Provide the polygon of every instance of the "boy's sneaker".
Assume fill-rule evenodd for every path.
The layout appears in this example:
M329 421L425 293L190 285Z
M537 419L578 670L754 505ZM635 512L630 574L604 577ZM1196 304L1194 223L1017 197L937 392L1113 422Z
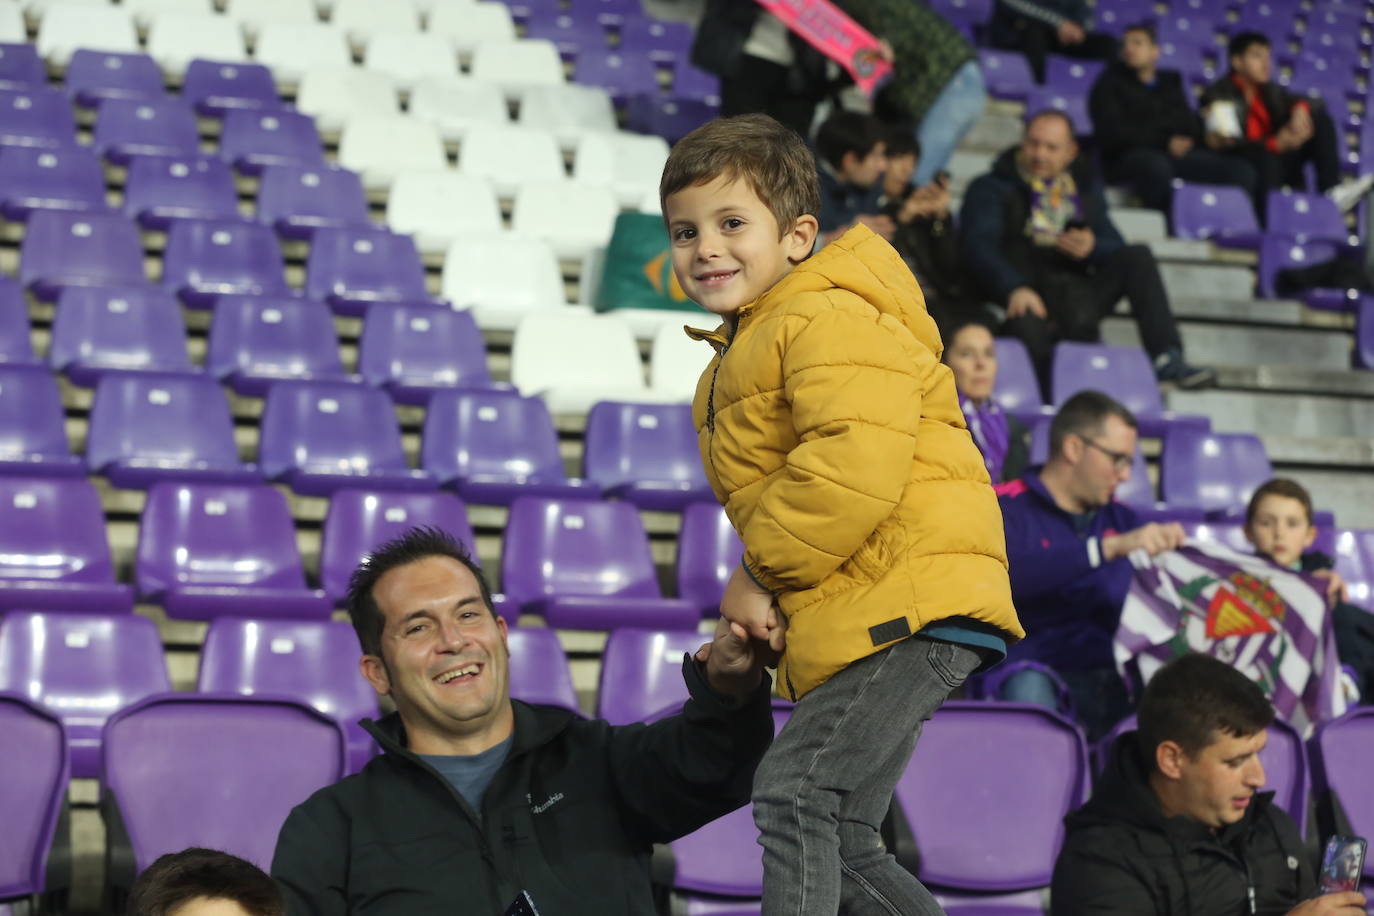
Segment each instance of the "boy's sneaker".
M1211 386L1216 383L1216 372L1211 369L1192 366L1185 361L1181 352L1177 350L1171 350L1155 358L1154 364L1157 380L1162 383L1171 383L1183 389L1193 389Z
M1338 207L1342 213L1348 212L1355 207L1374 185L1374 174L1369 174L1356 179L1348 179L1329 189L1326 194Z

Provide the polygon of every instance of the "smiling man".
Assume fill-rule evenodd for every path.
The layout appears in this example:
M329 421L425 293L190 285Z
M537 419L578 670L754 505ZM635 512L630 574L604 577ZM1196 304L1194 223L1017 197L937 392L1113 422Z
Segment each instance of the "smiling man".
M383 749L361 772L319 792L294 810L281 830L272 869L292 914L501 914L523 893L545 914L640 914L654 911L648 864L652 846L684 835L747 802L756 764L771 740L770 683L761 657L726 625L682 667L691 697L681 713L650 724L615 727L556 708L528 705L510 698L507 623L495 614L482 573L459 543L440 530L414 529L368 556L354 573L347 604L363 650L360 671L380 696L391 697L397 712L364 726Z

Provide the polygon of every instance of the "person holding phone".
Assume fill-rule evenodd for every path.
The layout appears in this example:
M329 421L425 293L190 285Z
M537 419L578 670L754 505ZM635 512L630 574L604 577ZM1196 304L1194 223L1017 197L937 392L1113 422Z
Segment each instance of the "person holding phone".
M1205 654L1186 654L1162 667L1147 686L1139 709L1138 730L1123 733L1111 747L1109 763L1089 802L1066 818L1066 839L1056 864L1051 889L1051 916L1237 916L1249 913L1276 916L1365 916L1365 897L1354 890L1323 894L1294 819L1276 805L1272 792L1263 792L1265 773L1261 757L1275 712L1259 687L1235 669Z

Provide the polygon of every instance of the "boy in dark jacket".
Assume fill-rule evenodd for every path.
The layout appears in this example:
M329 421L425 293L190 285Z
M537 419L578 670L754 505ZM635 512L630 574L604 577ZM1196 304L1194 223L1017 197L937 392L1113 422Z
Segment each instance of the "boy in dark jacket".
M819 245L827 244L842 235L858 223L862 223L887 240L891 240L896 226L891 217L882 213L883 179L887 169L886 148L887 131L875 116L853 111L839 111L829 117L818 129L816 138L817 170L820 195L819 230Z
M1273 803L1273 793L1259 792L1266 778L1259 756L1275 713L1260 688L1234 669L1207 655L1187 654L1162 667L1147 686L1139 711L1139 731L1124 733L1113 746L1108 765L1089 802L1066 818L1066 839L1055 868L1051 890L1051 916L1240 916L1245 913L1277 916L1364 916L1364 896L1354 891L1317 897L1316 878L1294 821Z

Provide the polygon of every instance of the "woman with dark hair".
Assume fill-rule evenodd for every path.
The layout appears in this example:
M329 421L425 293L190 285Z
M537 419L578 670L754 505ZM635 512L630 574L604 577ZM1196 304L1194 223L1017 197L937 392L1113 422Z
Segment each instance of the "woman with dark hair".
M997 360L994 337L986 325L973 319L955 325L943 336L945 343L943 360L952 370L966 422L994 483L1020 478L1029 462L1028 431L1024 425L1004 412L993 396L997 370Z

